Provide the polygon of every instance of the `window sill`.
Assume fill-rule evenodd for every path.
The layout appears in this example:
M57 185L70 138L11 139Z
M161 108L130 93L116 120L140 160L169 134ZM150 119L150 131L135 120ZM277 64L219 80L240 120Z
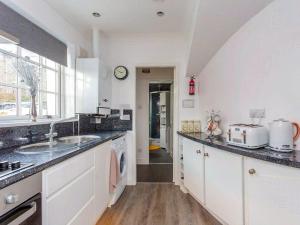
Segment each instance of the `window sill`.
M0 121L0 128L11 127L28 126L41 125L45 124L49 124L53 121L58 121L58 123L60 123L59 121L62 119L38 119L38 121L37 122L33 122L29 120L4 120ZM69 120L66 122L73 122L78 121L75 119L73 120Z

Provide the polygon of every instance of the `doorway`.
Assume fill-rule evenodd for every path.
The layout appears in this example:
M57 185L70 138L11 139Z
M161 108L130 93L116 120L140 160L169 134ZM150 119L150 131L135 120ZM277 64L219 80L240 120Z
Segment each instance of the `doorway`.
M171 107L171 89L172 83L150 83L149 86L149 135L149 164L173 164L172 153L172 143L170 142L171 130L171 115L173 110Z
M173 118L173 90L174 68L167 67L165 68L137 68L137 93L136 97L137 107L137 144L137 182L173 182L173 142L172 138L173 134L173 128L172 124Z

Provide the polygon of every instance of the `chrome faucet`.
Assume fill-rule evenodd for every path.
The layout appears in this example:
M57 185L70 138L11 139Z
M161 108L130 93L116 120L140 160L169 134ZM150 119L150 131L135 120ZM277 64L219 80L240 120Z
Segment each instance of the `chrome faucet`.
M48 134L45 134L46 138L50 138L49 139L50 148L51 146L52 148L55 143L54 138L55 137L58 135L56 131L55 133L54 130L55 124L63 122L68 122L68 121L76 119L78 122L79 120L79 115L78 113L75 117L71 117L58 120L52 121L50 124L50 129Z

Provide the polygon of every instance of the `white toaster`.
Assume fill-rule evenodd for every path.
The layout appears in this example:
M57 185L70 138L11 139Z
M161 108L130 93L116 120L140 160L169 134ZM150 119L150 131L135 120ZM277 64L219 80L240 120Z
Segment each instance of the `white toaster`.
M265 127L260 125L246 124L232 124L234 125L230 125L226 136L226 140L228 144L242 147L251 149L255 149L267 146L268 144L269 138L268 131Z

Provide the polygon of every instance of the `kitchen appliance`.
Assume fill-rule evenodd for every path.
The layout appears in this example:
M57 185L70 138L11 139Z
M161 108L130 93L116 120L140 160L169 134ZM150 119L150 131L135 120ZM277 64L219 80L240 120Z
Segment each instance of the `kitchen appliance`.
M42 189L42 180L41 173L38 173L0 190L0 224L7 225L41 225L42 223L41 193Z
M120 174L120 179L112 193L110 193L110 200L109 207L110 207L115 204L120 197L121 195L124 191L127 184L127 149L126 138L127 137L124 136L117 138L112 141L112 151L115 151L117 158L118 162L118 166Z
M298 138L300 134L300 131L299 126L297 123L293 123L283 119L278 119L270 123L270 141L269 145L271 149L276 151L283 152L290 152L294 150L294 143Z
M267 146L268 144L268 132L266 128L264 126L252 124L232 124L234 125L230 125L226 136L226 140L228 144L242 147L251 149L255 149Z
M18 171L31 166L34 164L30 163L22 163L19 161L10 162L6 161L0 161L0 178L4 176L6 176L10 174Z

